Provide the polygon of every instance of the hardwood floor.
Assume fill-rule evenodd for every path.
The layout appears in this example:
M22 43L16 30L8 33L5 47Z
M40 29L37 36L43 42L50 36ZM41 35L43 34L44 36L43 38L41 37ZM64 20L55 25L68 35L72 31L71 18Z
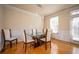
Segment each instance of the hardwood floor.
M23 43L21 42L18 43L17 46L15 45L14 44L12 48L7 47L5 51L1 53L4 54L68 54L79 53L79 45L72 44L64 42L58 40L54 40L52 39L51 45L51 49L48 42L48 48L49 49L45 50L44 45L40 46L36 48L33 48L33 46L30 48L29 44L28 47L26 51L26 53L23 47Z

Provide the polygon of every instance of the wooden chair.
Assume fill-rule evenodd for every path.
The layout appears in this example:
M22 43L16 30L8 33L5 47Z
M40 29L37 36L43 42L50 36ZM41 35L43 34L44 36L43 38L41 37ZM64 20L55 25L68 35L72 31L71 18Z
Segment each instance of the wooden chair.
M47 29L46 30L46 31L43 38L39 39L43 41L44 41L45 45L45 49L47 50L47 43L50 43L50 49L51 47L51 31Z
M11 29L2 29L2 31L4 42L4 49L5 47L6 42L9 42L10 46L11 49L12 46L12 42L15 41L16 41L16 45L17 43L17 38L13 37L12 37L11 33Z
M43 31L44 35L46 33L47 29L44 28Z
M33 40L31 36L26 34L26 30L24 30L24 40L23 49L25 46L25 51L26 53L27 45L28 44L30 44L30 48L32 43L33 45L35 41Z

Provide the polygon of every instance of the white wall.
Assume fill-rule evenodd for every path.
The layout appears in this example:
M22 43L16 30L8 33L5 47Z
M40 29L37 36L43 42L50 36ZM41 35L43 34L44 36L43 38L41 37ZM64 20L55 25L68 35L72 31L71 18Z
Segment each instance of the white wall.
M6 6L5 9L5 17L4 24L4 28L10 28L15 32L13 32L15 37L16 35L18 37L21 42L22 38L22 35L21 35L23 31L23 29L34 29L34 28L38 29L42 29L43 27L43 21L44 23L43 17L37 14L35 14L31 12L26 11L21 9L10 6Z
M71 37L70 32L70 22L72 19L71 18L70 11L77 9L79 9L79 6L75 6L75 7L70 8L56 13L51 15L45 16L45 21L44 19L45 23L44 21L44 27L46 28L50 28L50 18L54 16L59 16L59 32L57 34L53 34L53 37L57 39L66 41L71 42L78 43L79 45L79 42L74 42Z

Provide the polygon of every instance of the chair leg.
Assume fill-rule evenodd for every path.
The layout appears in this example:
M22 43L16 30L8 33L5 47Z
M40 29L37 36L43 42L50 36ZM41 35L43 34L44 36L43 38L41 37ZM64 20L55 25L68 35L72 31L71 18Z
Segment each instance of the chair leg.
M12 48L12 41L10 41L10 48Z
M25 51L26 53L27 45L27 44L25 44Z
M23 47L24 49L25 45L23 42Z
M51 40L50 42L50 49L51 47Z
M17 38L16 40L16 45L17 43Z
M47 50L47 43L45 41L45 50Z
M31 45L30 43L30 47L31 49Z
M6 40L5 42L4 40L4 44L3 48L5 49Z

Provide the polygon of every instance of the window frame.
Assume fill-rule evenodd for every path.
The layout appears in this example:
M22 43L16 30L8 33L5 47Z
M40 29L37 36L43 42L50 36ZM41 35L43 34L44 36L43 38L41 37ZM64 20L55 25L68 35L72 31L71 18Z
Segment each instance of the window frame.
M70 26L70 31L71 29L70 33L72 38L72 40L79 41L79 40L76 39L79 38L73 35L77 35L72 33L73 31L71 30L75 30L71 27L73 27L73 21L76 19L73 19L78 17L79 19L79 14L77 13L78 14L74 13L76 14L71 13L77 11L79 12L79 9L75 10L74 10L70 12L71 17ZM75 33L75 32L74 31L74 33Z

